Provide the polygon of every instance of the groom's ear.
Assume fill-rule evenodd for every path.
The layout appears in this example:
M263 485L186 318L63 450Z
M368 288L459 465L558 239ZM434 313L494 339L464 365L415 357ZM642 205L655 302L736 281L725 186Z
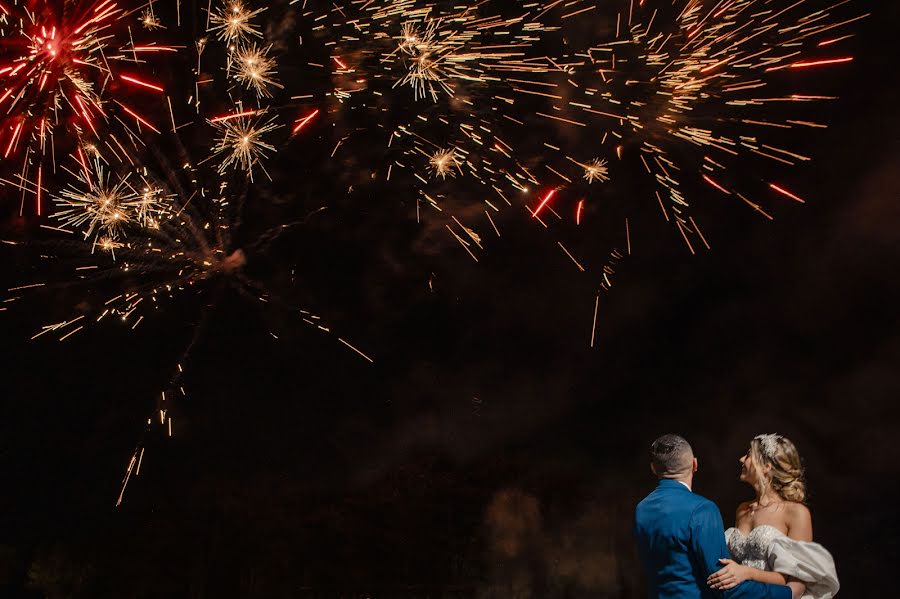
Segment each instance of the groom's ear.
M698 461L696 457L695 456L692 460L692 473L696 473L698 470Z
M656 465L651 462L650 465L651 472L655 475L658 476L658 474L655 466Z

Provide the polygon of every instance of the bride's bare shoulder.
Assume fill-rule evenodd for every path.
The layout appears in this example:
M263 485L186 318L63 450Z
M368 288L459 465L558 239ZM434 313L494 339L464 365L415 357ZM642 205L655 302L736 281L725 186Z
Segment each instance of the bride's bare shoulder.
M801 503L791 501L785 503L785 518L788 529L788 536L797 540L808 541L812 541L812 522L811 513L807 506Z
M803 503L792 501L787 501L785 504L785 509L788 519L798 522L811 522L811 513L808 507Z

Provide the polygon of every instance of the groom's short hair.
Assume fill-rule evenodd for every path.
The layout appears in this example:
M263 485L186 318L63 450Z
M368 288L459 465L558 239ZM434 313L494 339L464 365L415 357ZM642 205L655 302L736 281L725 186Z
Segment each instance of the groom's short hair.
M681 476L689 472L692 466L693 452L689 443L681 436L674 434L665 434L656 439L652 444L650 450L651 461L658 477L663 478L672 478Z

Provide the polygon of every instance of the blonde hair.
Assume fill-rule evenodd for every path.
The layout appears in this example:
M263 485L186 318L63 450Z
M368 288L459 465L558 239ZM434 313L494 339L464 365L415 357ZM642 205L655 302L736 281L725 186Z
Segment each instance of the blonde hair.
M788 439L782 436L774 435L759 435L752 440L750 446L750 453L757 480L756 486L761 495L765 488L769 486L784 500L804 503L806 499L806 491L805 474L799 453L794 444ZM769 464L773 467L767 474L764 469L764 464Z

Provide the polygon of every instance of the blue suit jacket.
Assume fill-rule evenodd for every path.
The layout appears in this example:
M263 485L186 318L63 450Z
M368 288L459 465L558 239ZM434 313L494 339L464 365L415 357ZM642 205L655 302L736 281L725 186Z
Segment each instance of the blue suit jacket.
M652 599L710 599L714 598L743 599L791 599L792 595L787 585L770 585L748 581L726 591L716 591L708 587L706 580L708 575L720 569L719 558L729 558L721 516L716 504L694 493L679 481L662 479L656 489L638 504L635 513L635 534L640 557L646 573L650 590L648 596Z

